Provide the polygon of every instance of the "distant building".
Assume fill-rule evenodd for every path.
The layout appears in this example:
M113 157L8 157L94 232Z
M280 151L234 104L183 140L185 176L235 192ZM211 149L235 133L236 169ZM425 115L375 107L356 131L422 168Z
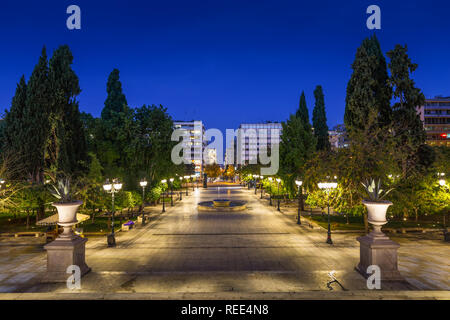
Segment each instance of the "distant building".
M202 121L174 121L174 129L181 129L185 131L185 137L187 138L187 142L183 142L183 146L184 150L190 150L190 152L184 154L184 158L190 160L195 166L195 175L201 175L203 171L204 162L203 155L204 150L208 142L205 139L205 129Z
M349 145L346 133L345 126L343 125L338 125L334 127L333 126L332 130L328 131L329 137L329 141L332 149L334 150L347 147Z
M207 151L207 158L205 160L205 164L217 164L217 150L214 148L208 148Z
M265 123L251 123L241 124L239 128L239 135L237 138L238 145L235 159L236 163L241 164L258 163L258 155L261 148L265 148L265 150L269 150L271 145L280 143L280 137L282 130L282 125L278 122L267 122ZM236 158L240 157L240 159Z
M423 123L427 136L427 144L434 146L442 145L450 147L450 97L436 97L433 99L426 99L425 105L418 108L418 112Z

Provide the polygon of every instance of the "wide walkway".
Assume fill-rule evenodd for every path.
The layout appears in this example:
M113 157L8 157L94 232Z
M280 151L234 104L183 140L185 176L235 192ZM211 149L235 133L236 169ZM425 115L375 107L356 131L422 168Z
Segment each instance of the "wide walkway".
M93 271L82 278L82 293L174 293L263 292L280 293L321 290L328 291L329 271L335 271L335 275L344 288L350 290L366 290L366 282L354 269L359 259L359 245L355 235L333 234L334 245L325 244L326 235L324 231L296 225L290 216L279 212L274 207L270 207L251 191L237 187L222 187L192 192L174 207L169 206L166 213L160 214L144 227L118 234L116 248L107 248L105 238L89 239L86 252L86 261ZM432 240L415 243L404 239L399 254L399 265L402 273L412 285L397 283L383 286L383 290L450 290L449 276L450 268L448 244ZM71 292L64 284L38 284L39 277L45 271L46 257L42 250L22 248L0 248L0 292ZM248 209L243 212L198 212L196 206L198 202L219 198L248 201ZM332 284L333 291L342 291L340 285ZM422 253L434 256L434 260L421 257ZM5 250L10 250L9 257L4 255Z

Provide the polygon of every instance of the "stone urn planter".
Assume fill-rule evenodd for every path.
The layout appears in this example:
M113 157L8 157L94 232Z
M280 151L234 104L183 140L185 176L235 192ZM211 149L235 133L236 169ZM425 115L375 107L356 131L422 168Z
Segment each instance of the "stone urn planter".
M363 184L366 189L370 199L361 201L368 210L368 221L373 227L373 231L365 236L356 238L360 243L360 261L356 268L365 278L369 277L369 267L375 266L379 267L381 280L388 281L404 281L398 270L397 255L397 251L400 245L390 239L381 230L382 226L387 223L386 214L388 209L393 203L389 201L381 200L383 191L379 180L377 185L373 179L370 183ZM390 190L384 193L385 196Z
M373 225L374 229L373 233L374 232L381 232L381 226L385 225L387 222L386 218L386 214L388 209L393 203L389 201L376 201L378 202L367 200L363 200L362 202L368 210L368 222Z
M60 237L65 238L70 238L74 236L74 234L71 227L77 223L77 214L78 208L84 203L81 201L75 201L67 203L56 202L52 204L57 209L58 215L58 225L63 227L64 230Z

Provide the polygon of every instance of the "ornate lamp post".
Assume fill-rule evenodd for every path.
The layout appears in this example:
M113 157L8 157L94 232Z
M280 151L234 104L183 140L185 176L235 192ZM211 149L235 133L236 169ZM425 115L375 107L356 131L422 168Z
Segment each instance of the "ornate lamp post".
M144 211L145 195L145 188L147 185L147 181L145 179L140 182L140 186L141 186L143 191L142 192L142 225L145 225L145 218Z
M270 206L272 206L272 185L271 188L269 196ZM271 186L273 179L272 177L271 177L268 178L270 184Z
M264 176L261 175L260 178L261 183L260 187L261 191L261 197L259 198L263 199L263 187L262 183L263 185L263 180Z
M113 179L113 183L110 183L108 179L103 186L103 187L106 192L111 193L112 199L112 210L111 229L111 234L107 236L107 241L108 247L115 247L116 245L114 227L115 208L114 203L114 195L121 190L122 186L122 184L117 180L119 179Z
M190 176L184 176L185 181L186 181L185 185L186 189L186 196L188 196L188 185Z
M303 198L303 195L301 191L302 181L298 180L295 181L295 182L298 188L298 211L297 224L300 225L301 225L301 206Z
M280 211L280 199L279 188L281 180L282 179L278 178L276 179L277 183L277 190L278 188L277 193L277 210Z
M173 184L174 178L170 178L169 180L170 182L170 186L171 188L170 187L171 193L171 206L173 206Z
M182 186L182 182L183 178L181 177L179 177L181 187L180 194L180 202L182 199L182 193L183 195Z
M255 196L257 193L257 180L258 182L259 175L253 175L255 187Z
M165 209L165 192L163 192L163 201L162 212L163 212L167 211ZM163 184L167 183L167 181L168 180L164 179L160 182Z
M327 182L325 183L318 183L318 187L323 190L326 190L327 196L328 217L328 227L327 238L326 243L331 244L333 244L331 237L330 217L330 208L329 199L330 191L333 189L337 188L337 183L333 182Z

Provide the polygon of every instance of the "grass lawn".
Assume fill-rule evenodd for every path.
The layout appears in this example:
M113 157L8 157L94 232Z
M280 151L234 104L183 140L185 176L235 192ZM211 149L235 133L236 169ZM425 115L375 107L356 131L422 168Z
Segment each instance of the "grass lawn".
M364 230L364 226L363 217L349 217L349 224L346 224L346 217L342 215L333 215L330 216L331 228L333 230ZM444 227L442 221L420 221L416 222L412 220L402 221L396 220L392 220L387 223L383 228L412 228L416 227L431 228L435 228L440 229ZM327 214L322 215L313 215L313 221L320 225L322 227L326 229L328 227L328 223Z

